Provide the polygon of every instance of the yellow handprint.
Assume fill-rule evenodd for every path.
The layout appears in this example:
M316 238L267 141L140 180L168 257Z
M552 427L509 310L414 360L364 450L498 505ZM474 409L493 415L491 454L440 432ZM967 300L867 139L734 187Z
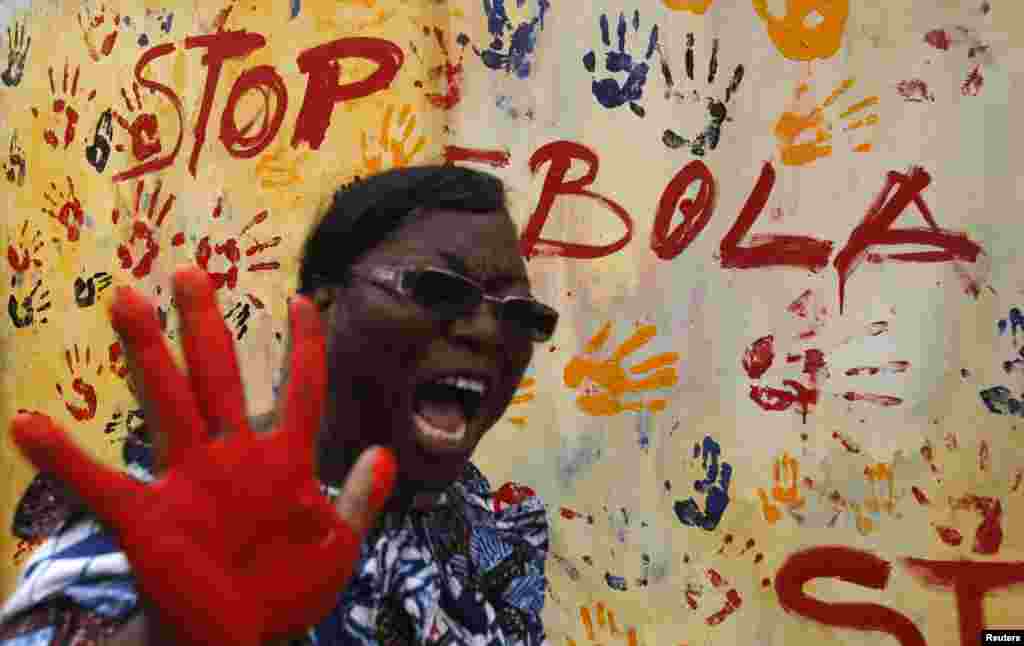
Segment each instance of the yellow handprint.
M713 0L663 0L663 4L671 10L689 11L698 15L704 14L712 4Z
M532 378L524 378L517 388L516 393L509 405L515 405L524 404L535 399L535 394L527 390L531 388L536 384L536 379ZM517 426L526 426L527 417L517 416L508 418L509 422Z
M629 627L624 636L616 624L614 612L606 608L603 602L598 601L594 604L598 630L596 632L590 606L580 606L580 623L583 627L590 643L595 643L600 638L610 636L620 641L625 636L628 646L636 646L638 642L637 632L635 628ZM567 646L577 646L577 642L573 639L567 637ZM595 634L600 631L601 635Z
M773 464L773 477L772 498L790 508L800 508L805 502L799 491L799 462L785 452L781 458ZM767 491L759 487L758 492L762 505L762 511L768 523L773 524L781 518L781 513L778 507L770 502ZM784 484L788 480L788 485Z
M896 501L893 474L891 466L885 463L872 464L864 468L864 474L871 487L872 494L865 502L865 506L868 511L875 513L879 513L883 510L891 514L894 510ZM879 496L879 486L880 482L885 482L886 492L884 499Z
M394 118L395 106L391 105L386 108L379 136L373 137L363 130L361 141L362 156L366 175L372 175L387 169L405 167L421 152L426 143L426 138L422 135L413 140L417 120L411 105L407 104L402 107L395 125L396 137L392 132L392 122ZM390 155L390 163L384 160L386 155Z
M825 118L825 110L830 107L855 84L855 79L849 78L839 85L823 103L806 113L787 111L782 113L776 123L774 131L779 143L779 150L782 163L791 166L805 165L832 154L831 136L832 124ZM870 96L849 106L837 117L844 120L843 132L848 132L867 126L875 126L879 120L878 115L873 113L860 117L858 113L879 103L879 96ZM797 101L809 90L808 83L801 83L797 86L795 97ZM872 148L871 143L861 143L853 147L854 152L870 152ZM814 141L806 141L807 136L801 137L805 132L814 134Z
M663 411L667 404L666 399L652 399L645 405L641 402L624 402L620 399L625 394L670 387L676 384L678 379L676 369L670 365L679 360L678 353L664 353L650 358L631 368L629 372L633 374L654 373L647 377L632 380L621 365L624 358L649 342L656 332L655 325L642 326L618 348L609 360L598 360L588 357L600 350L608 340L612 324L608 322L587 344L584 356L574 357L564 369L564 381L567 386L577 389L587 378L591 383L576 400L578 407L589 415L600 416L614 415L626 411L640 411L646 408L653 413Z
M770 14L766 0L752 0L757 15L765 22L769 36L781 54L787 59L797 61L805 61L828 58L834 55L839 49L849 14L849 0L786 0L786 14L782 19Z

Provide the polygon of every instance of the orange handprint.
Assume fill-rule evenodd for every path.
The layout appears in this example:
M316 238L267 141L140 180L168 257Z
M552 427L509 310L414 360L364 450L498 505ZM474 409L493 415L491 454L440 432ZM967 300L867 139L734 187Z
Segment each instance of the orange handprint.
M808 61L816 59L825 59L834 55L839 49L849 14L849 0L786 0L786 15L780 19L769 12L767 0L752 0L754 9L766 26L769 36L781 54L787 59L797 61Z
M59 395L64 399L65 407L76 421L86 421L94 418L97 410L97 394L95 388L83 379L77 369L83 363L77 344L74 344L74 358L72 361L72 351L69 349L65 351L65 358L70 373L73 377L72 390L80 396L85 403L84 407L67 400L60 383L56 384L56 389ZM90 349L86 347L84 358L84 368L89 368L90 360ZM99 364L96 371L97 376L102 373L102 364Z
M51 204L52 208L44 207L40 210L60 222L66 231L68 241L74 242L79 239L81 228L84 224L84 212L81 203L76 195L74 184L70 176L66 176L69 192L66 196L52 181L50 186L56 197L50 194L50 192L44 191L44 198Z
M804 500L799 491L799 462L785 452L782 457L773 464L773 477L772 498L790 508L798 508L804 505ZM758 494L761 500L763 514L768 523L773 524L781 518L781 513L778 507L770 502L767 490L758 487Z
M825 110L829 108L855 84L855 79L850 78L842 82L822 104L805 113L794 111L786 111L781 114L776 123L774 131L779 143L779 151L782 163L791 166L805 165L832 154L832 122L825 117ZM860 112L879 103L879 96L870 96L852 104L838 115L838 119L843 120L842 132L849 132L868 126L875 126L879 120L878 115L873 113L860 117ZM795 100L799 101L809 88L808 83L801 83L796 87ZM853 146L853 152L869 152L873 149L871 143L861 143ZM813 141L807 141L807 135L813 135Z
M588 642L593 643L602 642L610 636L618 641L625 639L628 646L636 646L639 642L636 628L628 627L624 635L616 623L614 611L606 607L603 602L599 601L594 604L594 613L589 606L581 606L579 612L580 624L584 629ZM567 646L577 646L577 642L571 638L567 637ZM594 620L596 617L597 629L595 630Z
M638 375L653 372L650 376L634 379L630 378L621 363L624 359L648 343L656 333L655 325L640 326L630 338L623 342L610 359L598 360L589 356L600 351L608 340L612 323L608 322L587 343L583 356L574 357L564 369L564 381L567 386L577 389L587 381L583 393L577 397L576 402L579 408L590 415L599 416L615 415L625 411L641 411L645 408L653 413L663 411L667 404L665 399L653 399L645 404L641 402L624 402L621 398L628 393L635 393L674 386L678 380L677 371L672 365L680 359L677 353L663 353L648 359L629 369L630 374Z
M704 14L710 7L714 0L663 0L663 4L671 10L682 11L688 11L698 15Z
M421 152L427 142L425 136L420 135L414 139L417 119L410 104L406 104L402 108L394 125L395 133L391 131L396 106L390 105L386 108L379 135L375 137L363 130L361 138L361 145L364 170L360 175L372 175L387 169L405 167Z
M532 401L535 397L535 393L529 390L536 384L536 379L529 377L523 379L517 388L516 394L511 401L511 405L520 405ZM508 418L509 422L517 426L525 426L527 421L527 417L518 416Z
M302 182L303 178L300 169L310 155L310 151L306 150L297 153L290 145L283 143L273 150L261 155L254 172L259 179L261 187L267 188L280 189L291 187Z

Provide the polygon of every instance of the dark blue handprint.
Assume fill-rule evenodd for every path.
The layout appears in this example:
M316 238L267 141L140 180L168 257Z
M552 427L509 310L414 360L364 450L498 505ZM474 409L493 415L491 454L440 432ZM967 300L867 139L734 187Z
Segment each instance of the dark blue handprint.
M705 478L694 482L695 491L706 494L705 508L702 512L696 500L692 497L684 501L677 501L674 506L675 513L684 525L700 527L708 531L715 530L730 502L728 493L732 472L731 464L723 462L719 465L721 446L709 436L705 436L702 444L694 444L694 458L702 457L702 465L706 473Z
M549 0L530 0L534 15L527 20L514 25L508 16L505 6L505 0L483 0L484 10L488 19L488 30L493 38L490 44L485 50L474 49L486 66L495 70L502 70L514 74L521 79L527 78L531 71L532 56L536 45L537 36L544 26L544 17L550 6ZM511 0L520 8L524 6L528 0Z
M608 77L592 81L592 92L599 103L606 108L616 108L628 103L631 110L638 116L643 117L646 111L639 104L650 67L648 63L655 51L658 41L658 26L654 25L651 30L646 51L642 61L626 51L626 39L629 28L625 15L620 13L617 29L617 41L618 49L609 49L605 55L605 70L611 74L626 73L626 78L621 84L616 77ZM606 14L601 14L600 21L603 45L612 48L609 20ZM596 73L597 59L596 53L592 50L582 57L585 68L592 73ZM639 12L635 10L632 21L634 34L639 34L640 26Z

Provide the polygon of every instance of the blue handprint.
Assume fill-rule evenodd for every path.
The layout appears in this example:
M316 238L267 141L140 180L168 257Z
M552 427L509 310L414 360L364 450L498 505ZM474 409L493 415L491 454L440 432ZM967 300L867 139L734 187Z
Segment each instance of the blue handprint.
M702 445L694 444L694 458L702 457L702 465L706 472L705 479L693 482L697 492L706 494L705 510L701 511L696 501L692 497L684 501L677 501L674 506L675 513L684 525L700 527L708 531L714 530L718 525L730 501L728 490L732 473L731 464L723 462L719 468L720 445L709 436L705 436Z
M550 7L549 0L531 0L535 16L514 26L509 18L505 6L505 0L483 0L484 10L488 18L488 29L493 38L489 46L482 51L474 47L475 51L487 67L512 73L521 79L527 78L531 70L531 58L535 48L538 34L543 28L545 14ZM520 9L528 0L513 0Z
M627 76L621 86L617 79L610 77L592 81L592 92L599 103L606 108L615 108L628 103L631 110L638 116L644 117L645 109L636 102L641 99L649 68L648 62L651 58L658 44L658 25L652 27L646 52L643 60L635 60L633 56L626 52L626 40L628 25L624 14L620 14L617 29L617 38L618 50L610 49L605 56L605 70L610 73L626 72ZM602 41L606 47L611 47L609 19L605 13L600 18ZM591 73L595 73L597 62L595 52L592 50L582 57L585 68ZM632 21L634 33L639 33L640 22L639 12L635 10Z

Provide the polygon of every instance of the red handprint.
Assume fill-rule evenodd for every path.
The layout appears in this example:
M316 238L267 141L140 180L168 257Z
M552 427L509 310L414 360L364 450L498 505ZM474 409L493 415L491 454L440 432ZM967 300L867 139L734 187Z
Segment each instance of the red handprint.
M130 123L126 117L115 111L114 116L118 125L127 132L131 140L131 149L133 157L138 161L143 161L161 152L162 148L159 133L157 115L151 112L139 112ZM133 114L142 109L142 96L137 82L133 82L132 92L134 99L134 103L125 88L121 88L121 94L129 113ZM123 145L118 145L114 148L121 153L124 149Z
M80 67L76 66L69 88L69 65L67 61L64 67L63 82L61 88L61 93L59 97L52 66L48 69L51 93L54 97L52 109L53 114L63 116L65 123L63 135L63 148L67 149L74 140L76 128L79 118L79 114L75 107L69 103L77 97L79 83ZM51 148L57 149L61 142L53 128L44 128L44 139ZM32 112L34 117L39 117L39 110L33 107ZM95 89L87 96L90 101L95 97Z
M754 383L750 385L749 398L765 411L786 411L795 405L805 424L807 415L819 401L822 383L831 377L824 351L818 348L806 347L798 351L786 351L786 364L800 364L803 378L781 380L783 388ZM807 321L809 326L793 335L793 340L804 345L817 336L827 321L828 310L820 305L811 290L807 290L786 309L800 321ZM776 362L776 335L767 335L752 342L745 350L741 363L748 376L757 383ZM906 372L910 365L908 361L891 361L882 365L850 368L844 371L845 376L889 374ZM851 402L862 401L881 406L894 406L903 402L901 398L888 395L853 391L832 394ZM865 336L878 336L888 331L888 322L878 321L868 325ZM853 337L840 341L836 346L841 346L850 341Z
M65 407L76 421L86 421L94 418L97 410L97 394L95 388L81 377L78 371L78 366L82 363L78 345L74 344L74 360L72 360L72 351L69 349L64 352L70 374L74 377L72 384L72 390L80 396L85 403L84 407L69 401L65 398L64 391L60 384L56 384L56 389L59 395L64 399ZM84 367L88 369L90 362L90 349L86 347L84 358ZM99 364L96 371L97 376L102 373L102 364Z
M117 253L123 269L130 269L133 277L142 278L150 274L153 264L159 253L160 247L156 235L173 205L176 198L175 194L169 194L158 212L157 207L162 189L162 179L157 179L155 189L148 197L148 210L144 219L140 217L144 184L144 180L139 180L136 185L136 193L132 217L131 233L127 240L118 246ZM137 241L142 243L144 251L133 256L133 246ZM115 208L112 215L113 224L118 224L120 217L120 210Z
M105 5L101 5L99 11L94 13L87 5L84 9L85 15L79 10L78 21L82 31L83 39L89 52L90 58L94 61L98 61L102 58L110 55L117 40L121 23L121 14L115 14L112 21L113 29L104 36L98 49L94 42L94 35L106 21L107 14Z
M79 240L81 228L84 224L84 212L81 203L76 195L74 184L70 176L66 176L69 190L67 195L57 187L54 182L50 182L51 190L56 194L56 198L48 192L44 191L44 198L51 204L52 208L44 207L40 210L60 222L66 231L68 241L73 242Z
M236 238L232 236L222 243L210 243L210 236L204 236L198 243L196 249L196 262L200 267L208 272L217 290L224 286L233 290L237 285L239 270L238 266L241 260L243 252ZM275 236L265 242L255 241L244 250L244 255L249 258L268 249L277 246L282 242L282 236ZM277 270L281 264L277 261L266 261L262 262L250 262L245 269L251 272L258 271ZM237 237L247 237L251 228L267 219L269 212L265 210L256 214L253 218L239 233ZM210 263L215 255L224 257L229 266L226 271L210 271ZM223 204L219 201L213 212L213 218L219 218ZM184 239L176 237L176 242Z
M17 243L12 242L8 245L7 256L11 268L15 274L23 273L33 266L37 268L42 267L42 262L38 256L45 243L41 240L42 233L37 228L31 238L26 237L29 223L26 218L19 234Z
M723 604L721 609L705 618L705 623L711 627L722 623L742 605L742 598L734 587L724 591L723 588L729 583L714 568L707 568L704 573L714 590L723 596ZM698 581L692 580L686 584L684 595L688 606L693 610L697 610L699 606L699 599L704 595L704 585Z

